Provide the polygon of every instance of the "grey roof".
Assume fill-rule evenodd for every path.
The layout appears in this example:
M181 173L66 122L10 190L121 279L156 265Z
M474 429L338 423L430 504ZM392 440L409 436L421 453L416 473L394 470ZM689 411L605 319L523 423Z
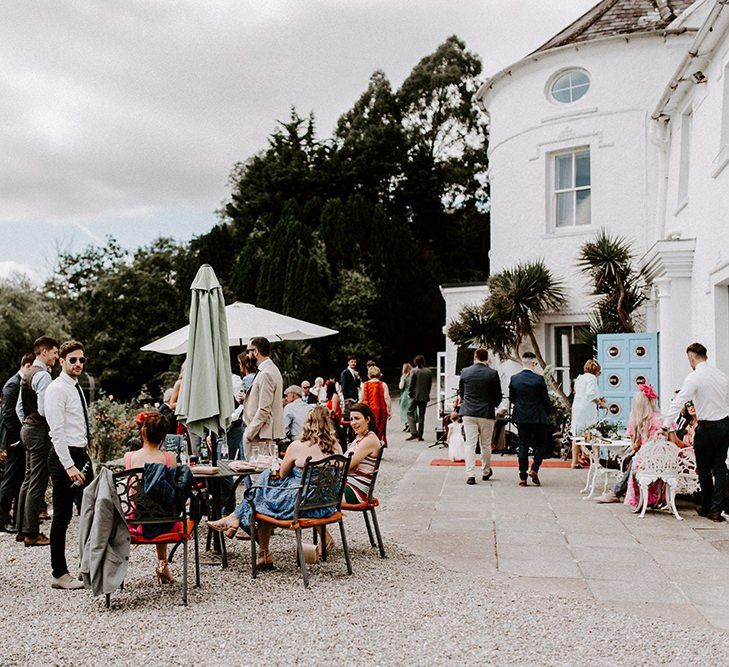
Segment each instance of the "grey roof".
M658 31L665 28L692 4L694 0L602 0L574 22L537 49L535 53L570 44L584 42L616 35Z

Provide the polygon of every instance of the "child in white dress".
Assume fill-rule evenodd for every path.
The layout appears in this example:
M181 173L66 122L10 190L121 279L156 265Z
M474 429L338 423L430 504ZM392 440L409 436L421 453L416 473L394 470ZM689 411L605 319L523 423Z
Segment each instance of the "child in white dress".
M454 412L451 416L451 422L448 427L447 443L448 445L448 456L451 461L461 461L465 460L465 437L460 416Z

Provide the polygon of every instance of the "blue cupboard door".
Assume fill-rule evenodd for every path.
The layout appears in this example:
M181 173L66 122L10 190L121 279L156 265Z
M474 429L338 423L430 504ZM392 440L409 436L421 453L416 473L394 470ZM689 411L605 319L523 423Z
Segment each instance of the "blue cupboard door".
M638 385L644 382L658 387L658 333L641 333L639 334L598 334L598 360L602 368L599 384L600 390L608 405L606 418L620 423L623 428L627 425L633 397Z

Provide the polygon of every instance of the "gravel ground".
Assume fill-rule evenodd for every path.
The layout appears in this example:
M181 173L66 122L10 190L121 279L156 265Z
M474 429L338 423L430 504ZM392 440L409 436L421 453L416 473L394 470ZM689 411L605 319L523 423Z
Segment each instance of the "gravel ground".
M311 567L311 588L304 590L293 561L293 541L289 535L275 535L271 546L278 570L250 579L248 543L233 541L229 570L203 565L201 590L191 588L189 608L180 606L181 586L160 588L153 579L153 552L148 546L133 550L126 588L112 597L112 610L105 610L103 598L92 599L88 592L53 591L50 586L48 549L25 549L7 535L0 535L0 616L3 620L2 665L99 665L178 664L182 665L319 663L398 664L432 665L465 663L558 665L724 664L729 661L729 635L627 616L594 602L524 594L509 583L455 573L401 548L387 535L388 560L380 560L368 544L362 520L356 517L347 524L353 558L354 576L348 579L340 548L330 562ZM378 496L387 498L422 444L399 444L388 449ZM74 544L77 524L74 519L68 544ZM174 573L181 575L181 564L175 560ZM620 628L613 634L604 628Z

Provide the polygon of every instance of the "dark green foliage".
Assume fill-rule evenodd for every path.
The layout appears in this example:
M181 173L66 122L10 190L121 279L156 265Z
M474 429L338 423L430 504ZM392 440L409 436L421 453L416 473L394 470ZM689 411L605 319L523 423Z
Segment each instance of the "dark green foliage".
M592 281L592 294L598 297L589 320L593 346L599 333L633 333L636 329L636 312L646 299L644 278L642 271L636 270L633 265L633 252L630 242L621 236L611 236L602 229L593 240L584 243L580 250L578 261L579 269Z
M306 354L296 350L296 372L321 374L341 370L347 352L377 358L381 366L392 367L420 352L431 358L443 345L442 328L444 305L439 289L440 283L485 280L488 274L488 207L485 118L471 100L480 83L481 62L457 37L450 37L431 55L421 60L397 91L381 71L374 72L361 96L340 119L331 138L318 138L313 114L303 118L293 108L285 121L278 123L265 150L234 165L230 178L230 198L219 211L220 223L182 248L162 239L130 256L111 239L106 246L60 257L58 268L48 287L63 309L73 308L72 333L90 345L91 371L100 376L103 389L117 396L133 396L144 382L155 392L162 377L180 361L139 351L140 346L183 325L188 317L189 286L200 264L209 262L220 279L228 303L239 300L340 330L340 335L307 344Z
M31 352L34 340L43 335L49 335L60 341L68 339L70 330L69 321L61 305L36 289L26 279L19 277L0 282L0 382L4 382L19 369L22 356L27 352Z

